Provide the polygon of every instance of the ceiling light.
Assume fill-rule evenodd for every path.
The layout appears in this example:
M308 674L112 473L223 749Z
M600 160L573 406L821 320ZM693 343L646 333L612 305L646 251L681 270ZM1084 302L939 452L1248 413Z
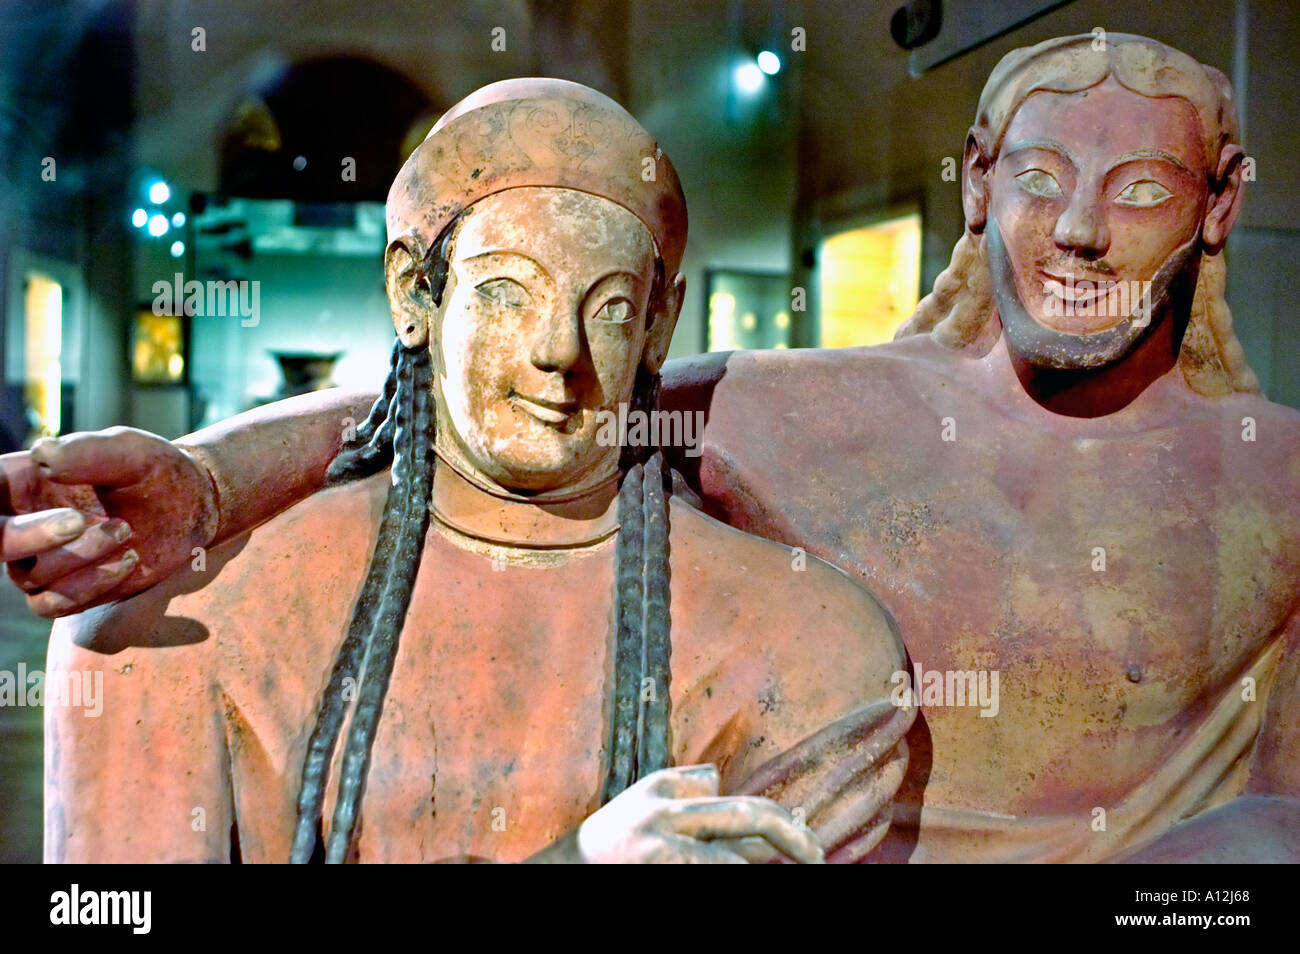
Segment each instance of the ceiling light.
M758 92L762 87L765 81L765 76L763 72L755 62L751 61L742 64L736 68L734 77L737 88L743 94L752 95Z

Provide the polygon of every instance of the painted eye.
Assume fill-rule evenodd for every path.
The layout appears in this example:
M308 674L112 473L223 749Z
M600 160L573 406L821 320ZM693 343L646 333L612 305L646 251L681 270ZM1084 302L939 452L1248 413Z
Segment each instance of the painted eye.
M1056 198L1062 196L1062 191L1056 179L1049 173L1040 169L1029 169L1017 175L1016 180L1024 189L1032 195L1043 198Z
M625 298L617 298L605 303L596 314L596 320L616 324L623 324L635 317L635 311L632 302Z
M494 304L504 307L519 309L532 304L532 297L522 284L512 279L506 278L497 278L484 281L475 287L475 291L481 296Z
M1162 203L1172 196L1172 192L1159 183L1153 180L1139 180L1128 185L1114 198L1117 203L1133 207L1153 207Z

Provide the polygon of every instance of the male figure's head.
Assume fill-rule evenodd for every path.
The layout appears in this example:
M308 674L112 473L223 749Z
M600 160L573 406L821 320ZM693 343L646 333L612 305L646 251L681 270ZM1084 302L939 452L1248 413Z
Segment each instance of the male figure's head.
M1180 356L1189 383L1206 394L1257 387L1230 332L1230 318L1222 298L1224 265L1220 253L1240 209L1243 159L1231 91L1223 74L1153 40L1122 34L1055 39L1007 55L989 78L965 147L961 196L968 230L949 268L900 334L937 327L936 336L950 345L990 344L997 337L988 326L995 309L1017 371L1059 373L1066 378L1111 371L1143 352L1165 351L1169 367Z

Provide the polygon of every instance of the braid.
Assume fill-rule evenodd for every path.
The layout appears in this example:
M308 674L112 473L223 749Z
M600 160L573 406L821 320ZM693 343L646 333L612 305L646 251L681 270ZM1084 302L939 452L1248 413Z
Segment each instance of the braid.
M357 429L357 438L344 448L331 464L327 472L327 482L333 483L356 479L378 472L391 463L392 453L392 429L383 427L389 419L389 406L397 388L399 359L403 349L400 340L395 340L391 353L390 369L382 392L373 405L366 419Z
M618 507L620 527L616 538L615 565L614 639L615 643L613 717L610 747L610 768L601 802L608 801L635 781L636 734L638 722L638 700L643 657L640 611L644 601L642 567L644 524L642 500L643 465L637 463L627 470L620 488Z
M670 693L670 606L669 527L667 505L669 483L665 480L662 453L657 451L645 465L642 483L644 528L642 565L643 631L643 678L648 679L651 691L649 700L642 694L642 710L638 728L637 768L639 777L668 766L671 762Z
M350 846L369 753L418 568L427 526L432 473L433 414L431 404L432 363L427 349L409 351L402 349L395 371L396 385L386 422L393 421L394 480L389 490L370 566L345 639L336 658L309 742L298 803L298 817L291 857L295 863L309 862L315 850L329 765L334 752L346 710L345 686L349 680L360 687L344 754L342 776L328 860L343 861ZM341 818L348 823L344 833L338 827Z
M895 339L928 332L944 346L955 349L970 347L975 354L982 355L988 352L997 341L999 329L993 317L996 310L987 265L982 252L982 242L966 230L955 246L948 266L936 279L931 293L919 302L913 314L895 333Z
M645 460L645 448L624 447L625 476L619 493L619 529L615 549L614 684L609 745L610 766L601 801L607 802L638 779L671 763L669 501L671 484L660 450L653 450ZM653 410L657 404L659 377L640 371L632 404L634 409Z
M326 475L332 484L369 476L392 464L394 478L387 496L377 539L363 587L321 701L304 764L291 857L293 863L305 863L317 858L326 781L346 711L346 683L361 685L344 749L342 773L327 861L343 862L350 852L371 749L422 554L432 487L435 416L432 396L433 364L428 349L409 350L396 341L385 386L353 442L333 461ZM435 304L440 304L446 281L449 246L455 222L423 262Z
M1214 253L1202 252L1197 285L1179 357L1179 365L1186 381L1192 389L1205 396L1219 396L1234 392L1259 393L1259 380L1247 362L1245 354L1232 328L1232 315L1226 299L1226 260L1223 252Z
M326 856L327 863L344 863L352 845L373 744L421 559L428 522L433 473L434 412L431 390L432 364L428 350L423 348L402 364L392 418L395 422L393 476L372 568L382 564L386 572L371 574L366 583L370 598L358 601L358 617L363 603L373 612L358 695L344 749L338 793ZM380 550L391 550L391 555L379 559Z

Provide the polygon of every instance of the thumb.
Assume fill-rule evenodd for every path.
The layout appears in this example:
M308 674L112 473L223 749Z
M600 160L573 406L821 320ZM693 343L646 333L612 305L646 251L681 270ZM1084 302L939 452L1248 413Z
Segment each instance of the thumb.
M142 431L121 427L95 432L79 433L59 438L47 438L37 441L30 450L31 459L40 467L42 476L57 483L88 484L96 486L119 487L135 483L145 478L152 468L157 451L155 442L161 439Z

